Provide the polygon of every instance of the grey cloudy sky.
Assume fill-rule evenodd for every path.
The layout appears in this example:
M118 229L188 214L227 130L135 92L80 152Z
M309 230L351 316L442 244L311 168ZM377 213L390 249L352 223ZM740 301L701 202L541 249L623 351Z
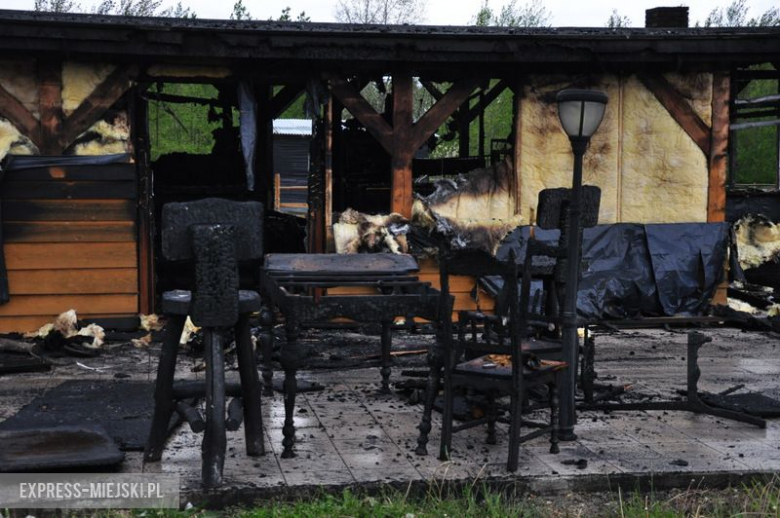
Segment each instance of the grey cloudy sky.
M640 1L592 0L583 1L561 0L544 0L544 5L552 14L552 26L584 26L597 27L604 26L614 7L619 5L618 12L630 18L633 26L644 26L644 11L649 8L667 5L689 5L691 26L698 20L702 22L714 7L727 5L730 0L693 0L685 1L673 0L666 2L660 0ZM289 6L293 17L303 10L314 21L333 22L336 0L244 0L244 4L255 19L266 19L278 16L283 8ZM468 25L482 4L482 0L428 0L424 23L438 25ZM183 0L182 4L191 7L200 18L229 18L234 0ZM756 16L777 5L779 0L753 0L748 2L751 7L750 16ZM7 9L33 9L34 0L0 0L0 7ZM498 11L505 2L501 0L489 0L489 6ZM96 0L76 0L86 9L97 2ZM164 0L164 6L175 4L175 0ZM517 0L518 5L524 4L524 0Z

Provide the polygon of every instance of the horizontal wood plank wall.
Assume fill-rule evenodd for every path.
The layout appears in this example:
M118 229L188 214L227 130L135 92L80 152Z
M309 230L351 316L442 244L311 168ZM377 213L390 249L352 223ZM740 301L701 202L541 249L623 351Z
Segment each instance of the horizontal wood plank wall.
M488 313L492 313L495 303L493 298L482 290L478 290L476 301L472 296L472 292L476 284L476 278L467 276L450 276L450 292L455 298L452 317L453 321L457 321L457 312L463 310L478 310ZM418 260L420 268L419 276L420 280L428 282L436 289L440 289L440 274L437 260L428 258Z
M0 332L31 331L50 321L60 313L74 308L80 318L100 318L135 315L138 311L138 262L136 216L136 181L135 164L113 164L104 166L48 167L7 172L2 184L2 207L4 251L9 280L10 302L0 307Z

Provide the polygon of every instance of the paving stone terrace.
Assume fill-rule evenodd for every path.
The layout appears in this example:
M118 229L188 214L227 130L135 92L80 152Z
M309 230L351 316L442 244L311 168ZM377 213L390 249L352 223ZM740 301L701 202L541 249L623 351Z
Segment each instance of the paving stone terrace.
M225 485L217 492L230 502L323 487L334 489L347 485L418 484L482 480L516 484L537 493L567 490L607 490L615 484L642 480L658 486L687 486L705 481L733 482L755 473L780 472L780 419L770 420L766 429L712 417L680 412L580 412L576 442L562 443L560 455L550 455L546 437L523 444L519 472L511 475L506 472L506 426L499 424L499 444L485 445L485 431L481 426L454 435L452 459L443 463L436 458L440 420L436 413L428 457L414 455L421 405L408 403L407 394L378 395L379 372L376 367L301 371L299 378L323 383L324 390L299 394L295 416L297 430L296 459L280 458L284 409L281 393L263 399L263 414L266 431L266 456L253 458L244 456L243 431L228 432L228 454L224 468ZM597 368L601 382L634 384L630 393L677 398L686 381L686 333L679 331L641 329L596 334ZM777 336L729 328L702 329L714 339L701 349L701 390L717 392L743 382L747 388L780 398L780 361ZM154 381L159 343L144 351L126 344L114 347L100 358L77 360L84 365L107 368L97 371L78 366L76 359L60 358L50 373L0 376L0 421L8 418L34 397L66 380L126 378ZM141 452L129 452L121 468L123 472L179 473L188 498L196 501L204 496L200 489L200 438L183 425L172 434L161 462L144 464ZM309 332L306 341L315 353L319 343L327 343L334 361L333 347L344 341L345 350L360 342L362 351L379 342L376 336L330 331ZM397 333L393 347L414 350L431 343L431 337ZM424 355L413 355L393 371L393 380L400 380L403 367L424 367ZM181 377L200 378L203 372L192 372L196 360L186 358L179 363ZM328 365L326 357L318 365Z

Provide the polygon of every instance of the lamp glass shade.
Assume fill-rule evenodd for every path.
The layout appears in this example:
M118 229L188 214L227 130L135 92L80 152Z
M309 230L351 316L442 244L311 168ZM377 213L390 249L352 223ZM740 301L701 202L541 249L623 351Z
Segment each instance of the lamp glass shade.
M569 137L582 137L589 138L594 134L602 121L608 97L601 92L585 90L563 90L557 94L559 117L564 130Z

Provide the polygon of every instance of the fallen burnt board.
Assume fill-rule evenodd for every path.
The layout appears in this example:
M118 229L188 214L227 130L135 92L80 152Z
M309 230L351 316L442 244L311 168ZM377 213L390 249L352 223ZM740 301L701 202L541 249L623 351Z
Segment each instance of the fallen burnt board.
M119 450L113 440L102 428L94 426L53 426L22 428L14 430L0 431L0 442L3 446L0 450L0 472L20 472L94 468L117 465L124 460L124 453Z
M123 451L139 451L143 450L149 431L153 409L153 396L154 384L150 382L112 381L88 381L72 380L63 383L49 390L41 396L36 398L7 420L0 423L0 431L5 432L31 428L42 428L56 426L97 425L103 427ZM177 421L172 420L169 426L169 432L173 429Z

